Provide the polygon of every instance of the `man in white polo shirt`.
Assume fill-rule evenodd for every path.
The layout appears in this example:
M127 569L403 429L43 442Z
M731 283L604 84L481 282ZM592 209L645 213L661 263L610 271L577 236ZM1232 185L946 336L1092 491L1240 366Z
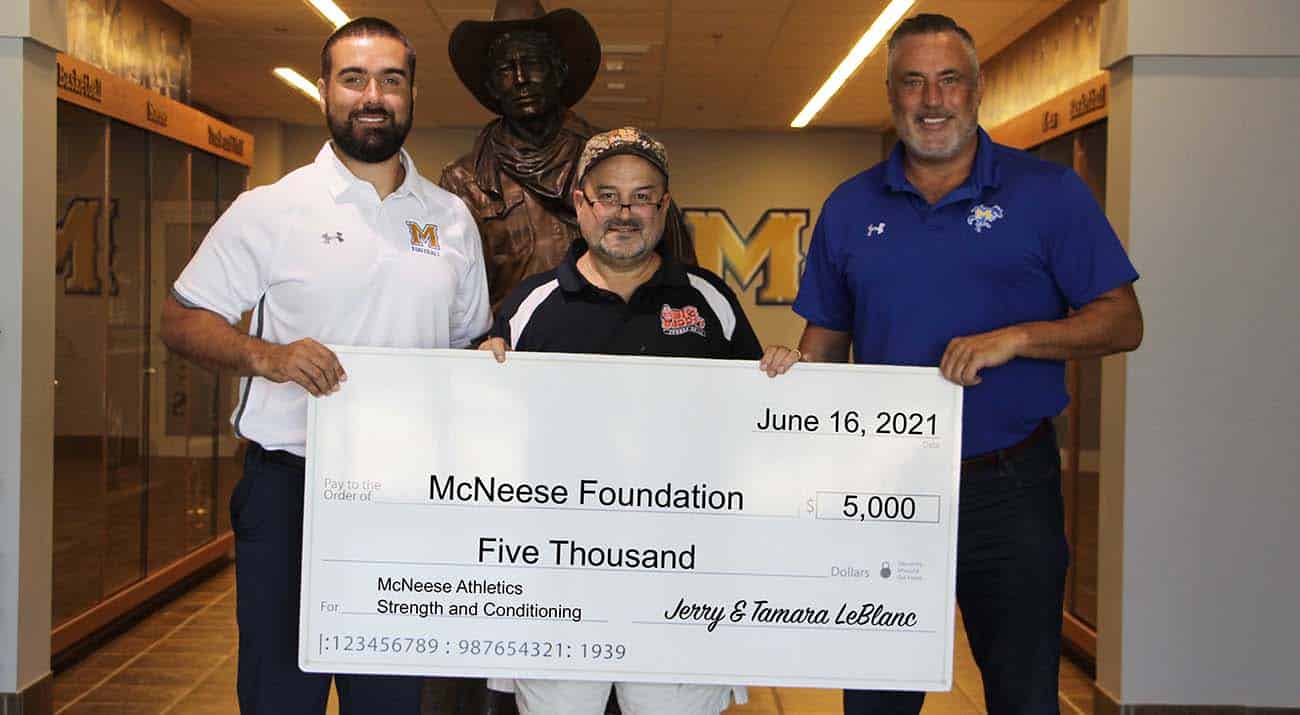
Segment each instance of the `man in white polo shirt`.
M298 602L301 577L302 521L307 400L335 392L347 376L328 344L416 348L463 347L489 328L489 305L480 238L473 218L461 200L419 175L402 145L412 122L415 51L399 30L386 21L361 17L339 28L324 44L319 88L331 136L312 164L292 172L277 183L242 194L213 227L175 284L163 312L162 337L169 348L202 364L243 375L239 404L232 419L238 434L250 440L243 477L231 497L231 522L236 538L239 645L238 696L243 714L324 713L332 676L302 673L297 666ZM420 705L420 679L377 676L336 676L342 714L418 713ZM242 335L233 325L248 310L252 310L251 335Z

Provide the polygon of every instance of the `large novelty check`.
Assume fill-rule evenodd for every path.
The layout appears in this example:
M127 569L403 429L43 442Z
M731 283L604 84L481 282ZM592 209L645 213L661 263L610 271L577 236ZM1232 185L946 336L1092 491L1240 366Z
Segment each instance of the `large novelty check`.
M299 664L305 671L947 690L951 682L961 392L932 369L803 364L772 380L748 362L513 353L504 365L478 351L410 351L342 348L337 351L349 377L340 392L310 404Z

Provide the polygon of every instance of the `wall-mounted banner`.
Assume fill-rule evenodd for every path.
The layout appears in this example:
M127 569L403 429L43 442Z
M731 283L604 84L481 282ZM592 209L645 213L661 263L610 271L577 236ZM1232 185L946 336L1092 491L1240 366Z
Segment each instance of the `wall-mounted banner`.
M305 671L939 690L951 688L961 391L931 368L806 364L772 380L750 362L513 353L503 366L479 351L416 351L338 348L348 379L341 392L310 402L299 661Z

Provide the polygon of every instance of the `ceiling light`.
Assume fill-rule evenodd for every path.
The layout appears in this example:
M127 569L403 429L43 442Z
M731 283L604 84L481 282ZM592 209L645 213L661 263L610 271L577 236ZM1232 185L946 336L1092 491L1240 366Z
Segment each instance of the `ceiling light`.
M639 96L591 96L587 98L591 103L634 105L646 104L650 101L647 97Z
M623 60L615 59L605 61L605 70L611 72L620 72L624 70L625 64Z
M336 29L349 22L350 18L331 0L304 0L311 6L324 18L333 25Z
M626 83L622 82L608 82L606 86L610 90L626 90Z
M276 76L290 86L306 95L315 102L319 103L320 99L316 85L311 82L299 73L293 69L285 67L274 68L273 72Z
M602 44L601 48L604 55L618 54L627 55L646 55L650 50L650 45L646 44Z
M813 119L874 50L892 28L914 4L916 0L892 0L867 30L836 69L832 73L791 123L791 128L803 128Z

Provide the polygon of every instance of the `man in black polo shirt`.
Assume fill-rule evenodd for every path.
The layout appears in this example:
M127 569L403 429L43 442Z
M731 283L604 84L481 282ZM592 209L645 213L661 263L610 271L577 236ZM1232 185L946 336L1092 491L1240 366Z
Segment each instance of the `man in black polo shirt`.
M495 351L502 360L506 350L762 360L761 367L773 376L783 373L801 357L797 350L773 345L765 355L733 292L712 272L667 258L660 249L668 200L668 171L664 145L637 129L626 127L591 137L581 157L574 200L582 234L557 269L525 278L503 302L490 335L480 348Z
M634 128L624 128L591 137L579 159L577 188L573 196L582 236L574 241L564 261L556 269L526 278L504 300L487 341L480 345L504 362L506 350L760 360L760 367L772 377L786 372L801 356L797 350L773 345L765 353L734 294L717 275L697 267L683 265L660 250L669 200L667 159L663 144ZM716 715L729 705L734 691L739 702L744 700L744 689L726 686L620 683L616 689L623 712L633 714ZM519 680L512 683L522 715L597 715L603 712L610 684L595 682ZM491 681L492 688L510 687L510 681Z

